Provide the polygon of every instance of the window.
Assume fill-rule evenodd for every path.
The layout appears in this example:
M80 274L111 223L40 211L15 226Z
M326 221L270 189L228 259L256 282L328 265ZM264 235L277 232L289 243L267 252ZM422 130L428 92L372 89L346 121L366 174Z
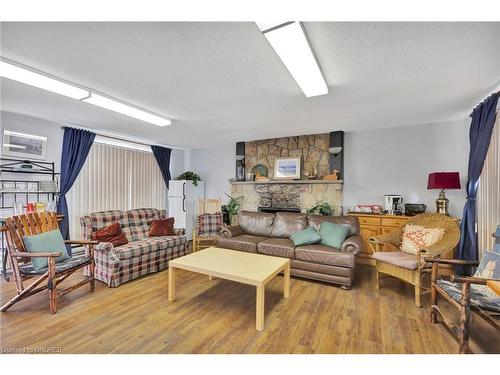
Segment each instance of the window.
M102 143L96 138L84 166L67 196L70 221L70 238L81 238L80 217L93 212L116 209L123 210L138 208L152 208L165 209L167 190L159 168L152 152L116 146Z
M478 206L477 204L478 215L477 219L478 225L478 244L481 258L483 251L492 249L493 239L491 235L495 230L496 226L500 224L500 117L497 113L497 118L494 127L488 151L480 178L478 193Z

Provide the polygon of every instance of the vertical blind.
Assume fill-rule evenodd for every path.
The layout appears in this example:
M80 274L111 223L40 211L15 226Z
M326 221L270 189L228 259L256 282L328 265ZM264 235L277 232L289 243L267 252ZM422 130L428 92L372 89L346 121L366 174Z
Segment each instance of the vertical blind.
M500 117L497 113L497 118L494 127L488 151L480 178L477 198L478 216L478 242L480 257L485 250L492 250L493 239L491 235L495 230L497 225L500 225Z
M162 209L166 208L166 187L159 168L152 153L98 143L94 143L85 164L71 189L67 195L70 223L70 238L80 238L80 218L90 213L106 210L127 210L137 208L157 208Z

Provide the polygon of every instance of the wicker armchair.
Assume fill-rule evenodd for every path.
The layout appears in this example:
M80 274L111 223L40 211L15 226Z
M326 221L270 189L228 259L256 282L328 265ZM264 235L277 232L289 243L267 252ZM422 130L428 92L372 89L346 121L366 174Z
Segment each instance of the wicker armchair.
M460 236L460 231L456 220L448 216L440 214L420 214L408 220L406 224L401 226L391 232L370 238L369 242L374 254L376 260L377 280L377 289L380 289L380 279L387 276L396 278L414 285L415 289L415 302L417 307L421 307L421 295L430 292L429 287L423 292L422 283L422 279L425 274L430 272L431 264L424 259L435 259L445 254L451 254L453 250L458 243ZM407 224L420 225L429 228L443 228L445 231L442 239L433 245L421 249L418 255L407 254L400 251L404 227ZM387 252L392 252L389 257Z

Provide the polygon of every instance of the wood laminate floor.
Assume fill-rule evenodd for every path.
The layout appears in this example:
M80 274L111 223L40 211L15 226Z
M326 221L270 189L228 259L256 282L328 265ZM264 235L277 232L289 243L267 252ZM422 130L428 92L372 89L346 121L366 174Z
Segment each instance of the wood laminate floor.
M282 276L275 277L266 287L265 330L259 333L255 328L255 287L217 279L211 281L205 276L179 270L177 274L177 300L171 304L167 300L167 271L156 273L127 283L115 288L107 288L102 282L96 282L96 291L91 293L84 287L61 298L56 316L49 313L47 291L14 305L7 313L0 313L0 346L3 352L28 348L53 347L65 353L457 353L458 345L449 332L441 325L432 325L429 321L428 297L424 298L424 308L415 308L412 287L393 279L383 280L383 288L380 292L375 289L375 274L371 268L359 266L356 283L352 290L346 291L331 285L295 278L291 282L291 299L282 298ZM471 348L474 353L500 353L500 335L475 316L473 323ZM2 281L0 287L2 304L15 295L14 283Z

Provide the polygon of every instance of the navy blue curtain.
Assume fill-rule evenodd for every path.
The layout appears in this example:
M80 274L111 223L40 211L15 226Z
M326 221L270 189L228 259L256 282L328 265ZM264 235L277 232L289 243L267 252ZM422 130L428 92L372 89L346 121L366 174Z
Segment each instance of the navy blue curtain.
M65 195L71 188L84 164L95 138L96 134L86 130L65 127L64 130L63 144L61 162L60 189L60 193L57 205L57 209L58 213L63 214L64 218L61 223L60 228L64 239L69 239L69 230L68 209Z
M169 188L169 181L171 180L170 167L170 163L171 149L159 146L153 145L151 147L154 156L157 162L162 174L164 180L166 184L167 188Z
M488 150L493 129L496 117L496 110L499 93L495 93L487 98L474 109L471 115L472 119L469 134L470 148L469 155L467 188L467 200L464 208L461 226L461 234L458 252L458 258L464 260L478 261L478 247L477 234L475 229L476 217L476 195L478 186L478 182ZM460 274L466 274L466 269L463 267L457 267L456 271Z

